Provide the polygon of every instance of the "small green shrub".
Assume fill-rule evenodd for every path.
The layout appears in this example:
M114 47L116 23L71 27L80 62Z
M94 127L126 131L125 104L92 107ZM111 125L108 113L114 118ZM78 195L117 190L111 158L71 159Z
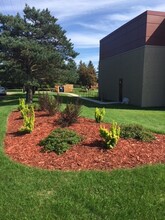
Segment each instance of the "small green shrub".
M103 127L100 127L100 135L104 140L106 144L106 147L109 149L114 147L117 143L120 137L120 128L117 124L116 122L113 122L109 130Z
M52 115L50 116L54 115L59 111L60 107L60 103L59 96L57 96L57 98L54 96L49 96L49 97L46 110L48 111L49 115Z
M64 128L57 128L47 137L43 140L40 141L39 145L42 146L44 151L49 151L49 152L53 151L57 153L58 155L63 153L67 151L72 145L79 143L82 139L77 133L71 130Z
M131 138L141 141L149 142L155 139L154 135L148 130L144 128L144 127L140 125L134 124L124 125L124 124L120 126L121 128L120 137L124 138L126 139Z
M47 93L42 93L44 94L39 94L38 100L40 108L40 110L42 110L48 112L48 114L52 116L53 115L54 115L59 111L60 107L60 100L58 95L57 98L55 96L51 96Z
M38 101L40 110L45 111L46 111L47 104L48 100L47 102L48 99L48 95L49 97L48 93L41 93L43 94L39 93L38 97Z
M34 127L35 118L34 107L32 105L28 106L29 105L25 105L25 106L21 111L21 113L23 117L23 125L20 129L19 131L23 133L29 133L33 131Z
M78 100L77 99L76 103L70 103L66 105L66 107L61 114L61 115L58 122L59 122L60 126L61 124L63 128L64 127L69 126L77 121L79 116L80 116L81 110L81 106Z
M40 110L39 104L37 103L30 103L32 104L28 104L28 106L33 106L34 110L36 111Z
M98 123L102 122L105 114L105 108L100 109L96 107L95 112L95 121Z

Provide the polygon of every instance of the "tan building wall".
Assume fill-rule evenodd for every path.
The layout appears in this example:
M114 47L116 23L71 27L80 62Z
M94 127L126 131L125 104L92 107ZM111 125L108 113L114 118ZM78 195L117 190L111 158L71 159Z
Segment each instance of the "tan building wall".
M123 98L126 97L129 99L129 103L135 105L143 107L158 106L165 106L165 47L161 46L151 46L147 45L136 49L105 59L100 61L100 65L99 86L99 97L104 100L119 101L119 79L123 80L122 90L122 94Z
M165 106L165 46L146 46L145 49L145 59L144 57L145 62L143 76L143 88L142 93L143 93L141 106L145 107L152 106Z
M64 84L66 85L62 85L64 91L63 92L69 93L73 92L73 84ZM55 85L55 92L60 92L60 87L62 86L58 85Z
M122 100L121 98L127 97L131 104L145 107L156 106L165 106L165 12L146 11L122 26L102 39L100 41L100 60L99 83L99 95L101 99L117 101ZM119 86L119 79L120 81L122 86ZM120 95L122 90L122 96Z
M126 97L130 100L130 104L137 105L141 105L142 99L142 83L143 77L144 51L144 47L141 47L136 49L111 57L105 59L100 61L100 68L99 72L101 73L99 76L99 95L100 99L116 101L119 101L119 80L121 79L123 80L122 87L122 98Z

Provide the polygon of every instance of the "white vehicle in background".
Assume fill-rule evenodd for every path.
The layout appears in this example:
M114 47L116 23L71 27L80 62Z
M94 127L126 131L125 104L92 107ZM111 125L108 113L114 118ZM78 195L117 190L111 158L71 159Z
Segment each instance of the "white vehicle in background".
M6 95L7 93L6 89L4 87L0 86L0 95Z

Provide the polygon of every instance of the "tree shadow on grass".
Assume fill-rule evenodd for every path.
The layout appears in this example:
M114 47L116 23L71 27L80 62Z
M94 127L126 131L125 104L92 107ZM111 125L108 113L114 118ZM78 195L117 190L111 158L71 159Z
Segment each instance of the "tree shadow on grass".
M72 96L63 95L61 96L60 97L61 101L63 104L67 104L71 102L74 103L75 103L77 99L79 100L80 104L81 104L87 107L92 108L97 108L95 107L104 108L102 107L109 109L117 109L134 110L146 110L161 111L165 111L165 106L163 107L139 107L131 105L121 104L100 104L90 101L81 99L80 97L76 97Z
M18 105L18 102L19 98L23 98L26 96L23 94L12 94L8 95L5 96L1 97L0 98L0 106L11 106Z

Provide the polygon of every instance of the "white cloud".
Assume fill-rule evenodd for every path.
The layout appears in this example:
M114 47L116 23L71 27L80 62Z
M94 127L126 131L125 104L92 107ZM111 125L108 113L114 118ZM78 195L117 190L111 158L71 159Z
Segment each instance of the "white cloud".
M156 6L148 6L146 2L146 5L139 5L130 6L129 9L120 11L120 9L118 13L111 13L111 11L102 16L101 19L96 20L95 23L93 20L91 23L79 22L75 22L75 24L88 30L89 33L89 31L94 32L94 31L100 33L99 37L102 37L98 39L100 39L106 35L110 33L129 21L137 16L147 10L164 11L165 11L165 4L161 4Z
M95 67L96 69L98 65L99 55L93 55L87 54L83 54L83 56L82 54L80 58L79 55L75 60L78 65L81 60L87 64L90 60L91 60Z
M84 34L80 33L75 33L71 32L67 34L68 38L69 38L72 40L70 41L74 43L75 48L94 48L99 46L99 42L100 40L103 36L104 35L98 34L94 34L88 33Z
M92 13L103 8L111 7L111 6L120 4L121 3L129 1L127 0L103 0L99 1L91 0L74 0L70 1L66 0L48 0L50 1L44 0L37 0L39 1L29 0L24 1L22 0L6 0L4 4L0 3L2 10L10 12L11 11L16 10L21 12L24 7L26 2L29 6L33 6L37 8L43 9L47 8L52 12L54 12L56 17L57 17L61 20L62 19L68 19L68 18Z
M165 11L165 4L160 4L162 5L159 5L154 8L154 10L159 11Z
M67 37L70 38L74 45L75 49L83 49L90 52L90 49L99 47L99 41L108 34L110 33L146 10L165 11L165 5L164 0L152 0L148 1L144 0L98 0L71 0L73 1L65 0L40 0L36 1L32 0L0 0L0 10L2 13L7 12L8 14L13 13L19 12L21 13L26 3L31 7L33 6L38 9L38 8L43 9L47 8L50 10L51 14L58 18L61 26L67 30ZM75 59L79 60L81 59L85 62L91 60L94 62L98 62L98 54L86 53L82 53ZM85 22L86 19L89 22Z

